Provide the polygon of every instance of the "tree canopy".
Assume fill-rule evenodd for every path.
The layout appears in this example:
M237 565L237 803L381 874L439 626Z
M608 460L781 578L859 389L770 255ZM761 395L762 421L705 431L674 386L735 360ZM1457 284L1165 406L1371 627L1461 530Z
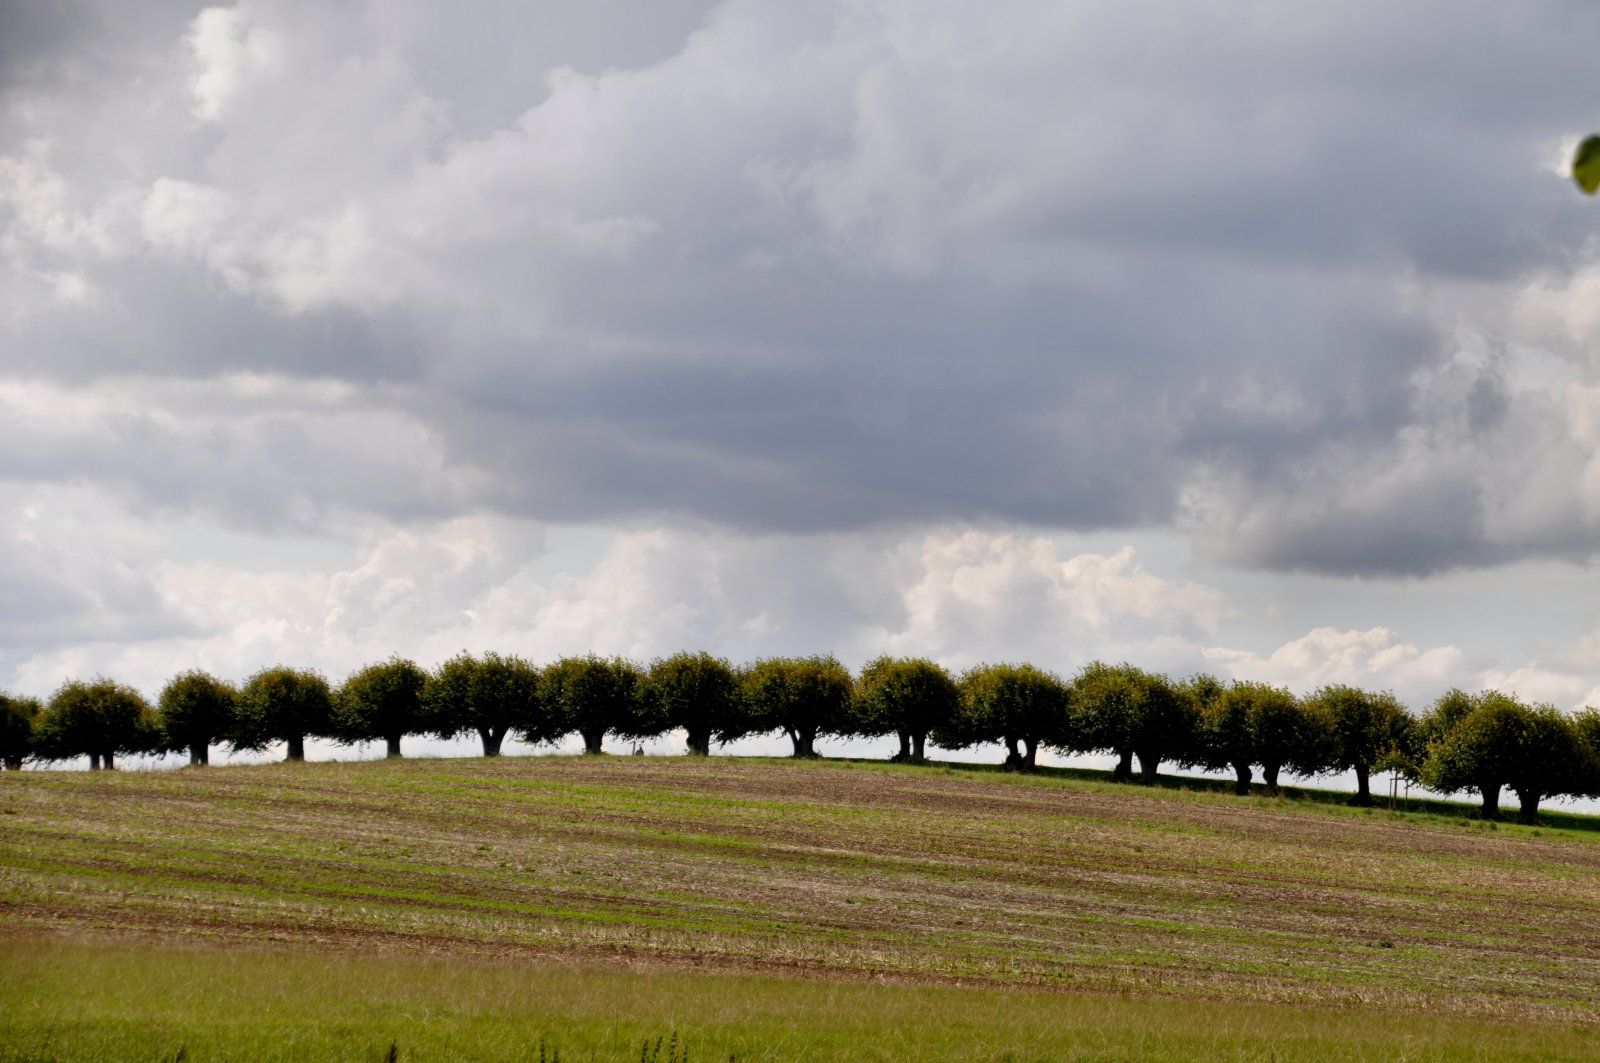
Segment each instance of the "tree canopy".
M1455 689L1440 698L1425 716L1419 729L1428 736L1427 752L1419 773L1423 784L1445 794L1473 788L1481 794L1483 818L1499 818L1501 788L1508 787L1518 794L1520 820L1535 823L1542 799L1558 795L1586 795L1600 789L1600 767L1580 725L1550 705L1529 706L1504 693L1490 689L1471 696Z
M590 656L561 658L542 670L538 689L541 703L550 715L550 732L555 735L577 732L582 737L586 754L601 754L605 736L610 732L631 738L649 737L654 733L641 712L636 689L642 674L638 666L621 657L605 658Z
M1579 187L1585 194L1593 195L1600 190L1600 135L1590 135L1581 142L1575 152L1572 163L1572 176Z
M351 674L340 686L334 698L333 729L337 738L345 742L384 740L388 757L400 757L403 736L424 730L423 696L428 677L426 672L413 661L395 656L386 661L368 665Z
M727 660L707 653L682 652L653 661L643 676L639 689L641 710L659 730L684 729L689 753L693 755L709 755L712 740L728 741L742 733L747 726L736 670Z
M1142 778L1149 783L1157 778L1161 761L1180 758L1195 747L1196 708L1167 677L1125 663L1113 665L1093 661L1073 680L1073 691L1085 750L1095 749L1110 752L1119 757L1113 776L1121 780L1131 778L1133 757L1138 756Z
M499 756L505 736L514 729L536 744L560 737L551 732L539 698L539 668L522 658L490 652L480 659L464 652L444 662L430 678L424 692L425 731L446 739L473 732L479 737L484 757Z
M158 698L158 717L165 750L188 752L192 766L209 764L209 746L232 733L238 692L233 686L203 671L192 670L181 673L166 684Z
M983 742L998 742L1005 748L1007 768L1014 770L1031 770L1037 766L1037 750L1042 746L1068 752L1080 748L1070 709L1072 692L1059 676L1029 664L998 663L978 665L963 673L960 682L960 711L948 732L938 732L937 743L954 749Z
M1411 718L1392 693L1366 691L1349 685L1334 684L1321 687L1307 699L1307 709L1323 718L1312 725L1325 727L1330 740L1327 764L1328 770L1349 770L1355 772L1358 788L1350 803L1360 806L1371 805L1370 772L1384 759L1408 747Z
M1202 764L1215 770L1230 768L1235 772L1237 794L1249 794L1253 766L1260 766L1270 794L1279 793L1279 774L1285 765L1304 774L1317 774L1329 759L1330 737L1319 730L1305 712L1299 700L1288 689L1260 682L1235 680L1201 708L1199 738Z
M20 770L23 764L33 753L34 732L38 719L42 712L42 706L38 699L0 692L0 764L7 770Z
M925 658L893 658L881 656L864 665L856 689L855 711L858 733L867 736L898 735L900 747L894 760L920 762L925 760L926 741L930 733L949 729L960 709L960 692L957 682L943 667Z
M283 741L286 746L286 760L297 761L304 760L306 736L332 736L332 693L326 680L319 672L296 669L280 665L258 671L242 685L236 705L235 722L230 741L235 749L260 751L273 742Z
M855 722L850 711L854 685L850 673L831 655L804 657L774 657L756 661L740 674L741 694L748 710L750 733L782 731L791 739L794 757L815 757L817 737L827 734L840 735L854 733Z
M143 696L132 687L103 678L87 681L68 681L52 695L36 726L34 754L45 759L58 760L88 755L91 770L114 769L117 754L154 752L160 747L160 735L151 707Z

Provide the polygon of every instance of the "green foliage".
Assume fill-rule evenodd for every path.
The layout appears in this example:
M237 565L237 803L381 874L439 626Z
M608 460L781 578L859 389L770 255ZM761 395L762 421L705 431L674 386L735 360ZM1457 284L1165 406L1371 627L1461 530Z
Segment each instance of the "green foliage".
M831 655L806 657L769 658L756 661L740 673L740 691L749 715L751 734L782 730L792 741L794 757L815 757L815 740L823 734L851 734L855 723L850 710L854 684L849 672Z
M198 669L176 675L163 689L158 700L158 716L164 748L170 751L188 751L192 764L207 764L209 759L209 746L232 732L238 691L230 684Z
M1072 683L1082 744L1084 750L1102 750L1116 754L1119 760L1115 775L1122 780L1131 777L1131 758L1137 754L1145 781L1155 781L1162 760L1181 758L1196 746L1197 709L1192 699L1187 697L1164 676L1145 671L1127 663L1111 666L1097 661L1086 666Z
M1456 688L1452 688L1435 701L1417 721L1414 730L1414 740L1422 750L1441 738L1487 699L1498 699L1505 696L1495 691L1486 691L1474 696Z
M1370 772L1381 763L1402 753L1411 743L1412 719L1391 692L1368 692L1348 685L1336 684L1321 687L1307 699L1307 707L1320 726L1327 728L1330 739L1326 770L1352 770L1357 776L1358 790L1351 803L1362 805L1371 804L1369 780Z
M1248 793L1252 765L1256 762L1256 748L1249 721L1249 710L1252 691L1244 688L1238 682L1213 694L1208 688L1190 689L1189 694L1197 710L1197 727L1194 754L1196 764L1209 770L1234 770L1238 778L1236 793Z
M304 760L304 741L307 736L333 736L332 693L326 680L319 672L275 666L258 672L243 683L236 705L234 731L228 738L236 750L261 750L276 741L286 742L288 760Z
M1515 698L1490 689L1474 695L1454 689L1439 698L1422 717L1416 729L1426 744L1426 755L1418 773L1422 784L1442 794L1475 788L1484 794L1485 812L1491 816L1497 812L1497 792L1508 783L1517 737L1528 709Z
M1428 735L1427 755L1420 772L1422 783L1444 794L1472 788L1482 793L1484 818L1498 817L1500 788L1509 787L1518 794L1522 820L1535 823L1541 799L1561 794L1584 795L1598 790L1596 756L1582 729L1590 724L1570 719L1550 705L1530 707L1501 692L1491 690L1470 696L1454 690L1442 697L1425 716L1419 729Z
M1327 771L1336 758L1336 736L1330 717L1314 709L1308 699L1295 698L1286 688L1277 687L1254 700L1251 708L1250 725L1257 748L1258 763L1262 766L1271 792L1278 792L1277 776L1280 768L1287 768L1300 776L1314 776ZM1402 739L1407 728L1401 725Z
M924 658L893 658L880 656L864 666L856 688L854 708L856 718L855 731L866 736L899 735L902 747L894 759L920 761L925 758L925 742L929 734L949 729L960 709L960 691L956 682L942 666Z
M43 709L39 699L0 692L0 764L9 770L17 770L33 753L34 730Z
M998 742L1006 749L1005 767L1014 770L1030 770L1036 767L1037 749L1042 746L1068 752L1081 748L1072 713L1072 691L1057 675L1029 664L1002 663L977 665L961 675L959 711L951 727L934 733L937 743L948 748L962 748L979 743Z
M689 753L708 756L713 739L726 742L744 733L748 723L735 669L727 660L704 653L681 652L652 662L639 687L640 711L653 722L652 730L661 731L680 727L686 732Z
M368 665L349 676L337 691L332 705L335 736L345 742L385 740L389 757L400 757L402 737L425 729L423 695L429 676L415 662L396 656L387 661Z
M1248 793L1252 767L1261 766L1270 793L1279 792L1278 775L1285 766L1301 774L1315 774L1325 769L1329 757L1330 731L1318 726L1321 717L1307 712L1288 689L1254 681L1235 681L1200 708L1197 743L1202 765L1213 770L1232 768L1236 776L1236 792Z
M35 733L34 754L44 759L59 760L86 755L90 757L91 768L114 767L115 754L153 752L160 748L160 733L152 709L142 695L131 687L105 678L97 678L91 681L68 681L52 696L38 722Z
M1593 195L1600 190L1600 135L1591 135L1582 141L1575 152L1572 164L1572 177L1585 194Z
M549 727L549 714L542 711L539 695L539 670L524 658L489 653L480 659L464 652L443 663L424 687L425 730L442 738L452 738L469 732L478 734L485 756L499 756L505 735L515 728L531 742L551 741L560 736Z
M1600 797L1600 708L1586 707L1572 716L1571 721L1576 736L1592 759L1591 764L1595 772L1589 781L1589 785L1583 796Z
M550 717L550 732L556 736L576 731L583 737L586 754L602 753L605 734L612 733L631 738L651 737L661 730L642 710L636 691L642 675L638 666L621 657L605 659L590 655L563 658L547 666L541 674L539 685L540 700Z

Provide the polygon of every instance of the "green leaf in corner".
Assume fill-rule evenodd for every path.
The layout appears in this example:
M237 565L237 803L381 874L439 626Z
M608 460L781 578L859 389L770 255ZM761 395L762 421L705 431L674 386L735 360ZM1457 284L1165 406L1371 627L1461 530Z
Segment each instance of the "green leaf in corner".
M1572 167L1573 179L1586 194L1593 195L1600 189L1600 135L1591 135L1580 144L1574 156Z

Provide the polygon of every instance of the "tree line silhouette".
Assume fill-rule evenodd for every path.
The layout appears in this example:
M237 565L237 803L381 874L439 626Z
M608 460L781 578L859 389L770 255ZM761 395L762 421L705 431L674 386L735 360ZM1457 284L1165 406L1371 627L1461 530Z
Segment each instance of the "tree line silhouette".
M1268 794L1278 794L1281 771L1307 776L1353 771L1358 785L1351 803L1371 805L1370 776L1391 769L1438 793L1477 792L1484 817L1498 818L1502 791L1516 793L1523 822L1536 822L1540 801L1557 796L1600 796L1600 708L1567 715L1551 705L1529 705L1498 691L1449 691L1416 716L1391 694L1332 683L1301 697L1273 684L1200 675L1177 680L1127 664L1090 663L1070 680L1029 664L982 664L957 676L928 659L879 657L854 676L832 656L766 658L740 667L707 653L683 652L642 665L623 658L565 657L540 668L519 656L458 654L431 672L400 656L359 669L335 687L316 671L274 665L235 685L201 671L184 671L165 684L154 707L134 688L103 678L67 681L47 702L0 693L0 763L15 771L27 760L56 761L88 756L91 769L113 768L119 754L187 752L193 765L206 765L213 744L257 752L282 742L288 760L302 760L308 736L348 743L383 740L389 756L399 756L406 736L479 737L484 756L498 756L508 734L537 745L579 734L587 754L600 754L609 735L634 742L682 730L691 756L747 736L783 733L797 757L815 757L818 738L896 737L895 761L923 762L929 742L950 751L997 743L1010 770L1033 770L1040 748L1065 755L1103 753L1116 756L1115 780L1155 782L1163 764L1234 773L1237 794L1249 795L1258 768Z

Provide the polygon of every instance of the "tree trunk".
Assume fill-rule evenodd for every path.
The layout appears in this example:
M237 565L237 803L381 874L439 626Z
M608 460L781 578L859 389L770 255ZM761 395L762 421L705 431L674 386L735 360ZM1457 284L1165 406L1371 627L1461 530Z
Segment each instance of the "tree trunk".
M297 762L305 761L304 734L295 734L288 737L286 741L287 748L286 761Z
M1023 765L1025 770L1032 771L1037 768L1036 759L1038 741L1037 737L1028 737L1023 739L1024 747Z
M799 758L815 758L817 755L815 751L816 730L811 728L794 731L795 747L794 757Z
M603 752L602 746L605 730L585 730L579 732L584 742L586 755L597 755Z
M1350 804L1361 807L1369 807L1372 803L1369 784L1369 767L1365 765L1358 765L1353 768L1356 775L1358 787L1356 795L1350 800Z
M106 752L103 756L104 769L110 771L115 769L114 752Z
M96 753L89 753L90 771L97 771L101 770L100 754Z
M1482 805L1480 811L1480 818L1487 820L1500 820L1500 804L1501 788L1500 784L1492 784L1486 783L1479 786L1482 797Z
M1155 784L1159 776L1160 756L1154 753L1146 752L1138 755L1141 772L1141 782L1145 784Z
M701 730L697 729L687 731L687 738L688 754L694 756L709 756L711 735L709 730Z
M925 732L914 732L912 736L912 746L911 761L920 764L925 762L925 745L927 736Z
M191 743L189 747L190 766L202 766L208 764L208 746L203 743Z
M890 759L894 762L905 762L911 760L911 736L908 731L900 730L897 734L899 745L899 751Z
M1247 762L1236 762L1234 766L1236 777L1235 794L1239 796L1247 796L1251 793L1252 773L1251 765Z
M1132 764L1133 754L1131 749L1118 750L1119 759L1112 776L1113 781L1127 781L1132 778Z
M386 756L389 758L398 758L402 757L401 746L402 735L397 734L385 735L386 745Z
M1529 791L1517 790L1520 805L1518 817L1518 822L1527 825L1538 825L1538 808L1542 795L1536 791Z
M1023 757L1016 738L1008 736L1003 739L1003 744L1006 750L1004 768L1008 771L1018 771L1023 769Z
M500 755L502 745L507 729L506 727L490 728L481 727L477 729L481 744L484 757L494 757Z
M1269 794L1276 797L1281 793L1279 781L1280 764L1263 764L1263 775Z
M7 758L5 761L5 768L9 771L18 771L22 770L23 762L21 758Z

